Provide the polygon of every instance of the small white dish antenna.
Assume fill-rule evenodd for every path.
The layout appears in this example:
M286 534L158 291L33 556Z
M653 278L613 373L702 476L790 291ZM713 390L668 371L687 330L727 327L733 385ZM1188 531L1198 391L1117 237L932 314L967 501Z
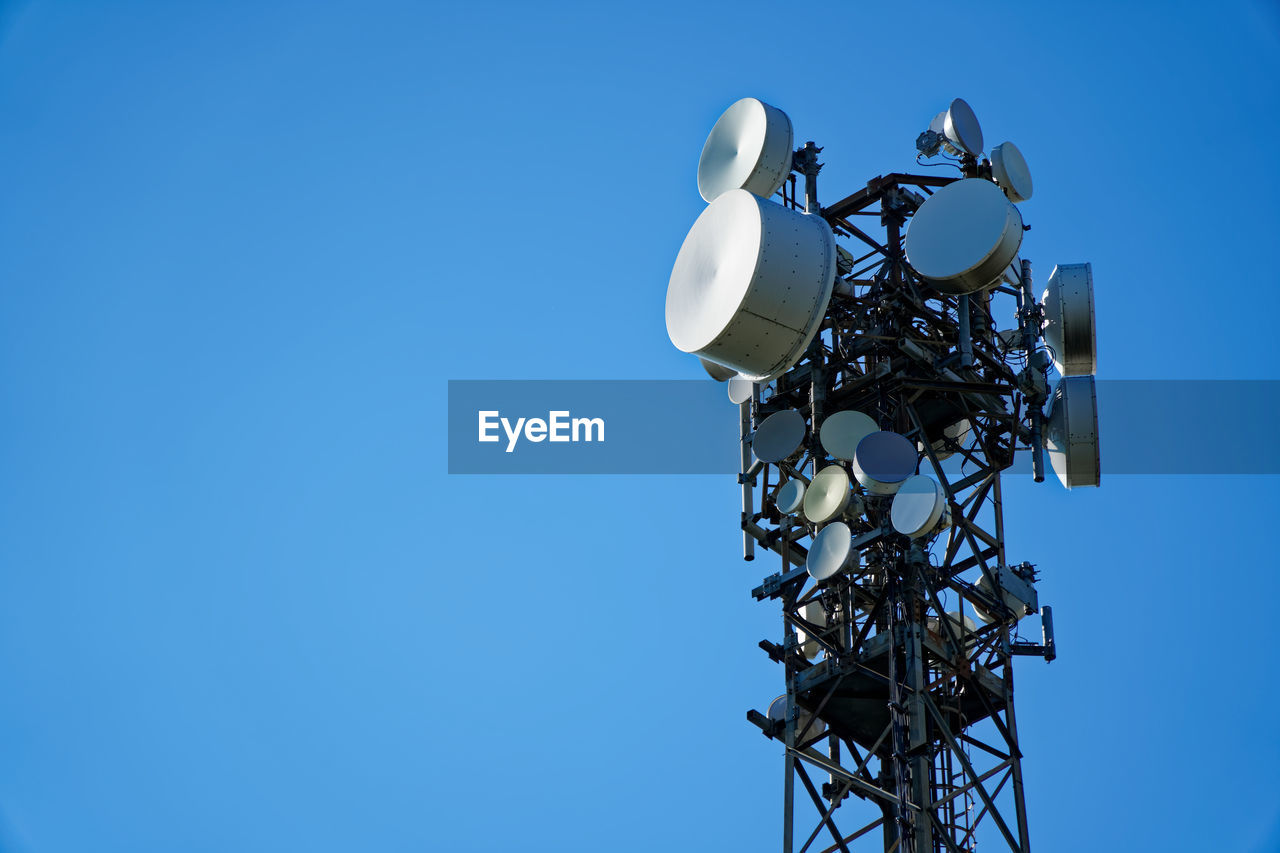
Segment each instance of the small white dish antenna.
M776 495L776 504L779 511L787 515L795 515L802 507L806 491L806 487L803 481L796 479L792 479L783 484L779 489Z
M938 190L923 203L910 220L904 246L908 261L917 272L944 293L965 294L983 289L997 282L1018 253L1023 234L1023 222L1020 212L993 182L978 178L969 178L956 181Z
M1046 319L1044 338L1051 349L1055 368L1063 377L1095 374L1097 367L1095 316L1091 263L1056 265L1050 276L1042 298Z
M805 739L809 741L826 731L826 725L820 718L809 725L814 716L803 707L797 707L795 730L797 734L808 728ZM768 718L776 722L785 722L787 704L786 695L778 696L770 705L767 714Z
M824 420L819 432L820 441L826 452L834 458L849 461L853 459L858 444L866 435L879 430L878 424L869 416L854 409L833 413Z
M858 482L871 493L879 495L890 495L895 493L907 479L915 473L918 458L915 445L899 433L887 431L877 431L866 436L860 441L854 454L853 473Z
M963 445L968 437L971 427L970 423L966 418L944 428L942 437L932 442L932 448L937 459L943 461L951 457L955 452L946 448L949 443L953 443L958 446ZM919 454L924 454L924 443L917 441L917 450Z
M699 162L697 177L699 191L704 200L710 203L728 190L742 189L765 198L772 196L781 186L791 170L793 151L793 132L792 123L786 113L755 98L743 98L729 107L716 122L704 145Z
M754 392L755 382L737 375L729 379L727 383L727 393L730 401L737 405L745 403L752 399Z
M752 440L752 448L755 455L761 462L774 463L780 462L790 457L800 449L807 431L804 415L795 410L783 410L771 414L760 423Z
M1095 382L1093 376L1067 376L1060 380L1051 400L1044 429L1044 447L1054 471L1065 488L1098 486L1100 482L1100 456Z
M942 133L945 146L954 154L968 153L976 157L983 153L983 134L977 118L971 107L963 99L957 98L951 104L943 117Z
M805 570L817 581L824 581L832 577L850 565L854 551L852 547L852 534L850 529L844 522L835 522L822 528L814 538L808 553Z
M1033 190L1031 173L1021 152L1012 142L1004 142L992 149L990 156L993 177L998 185L1003 189L1012 202L1022 202L1031 198Z
M926 475L913 475L905 480L894 495L891 508L891 522L896 531L913 539L925 536L950 523L950 509L941 485Z
M820 627L827 627L827 621L826 612L820 601L812 601L800 607L800 616L805 620ZM815 658L822 648L816 640L811 640L804 630L797 628L797 641L804 656L809 659Z
M765 201L744 190L734 189L721 194L700 216L685 239L673 267L666 298L665 318L669 337L677 348L735 369L745 377L758 382L770 381L788 370L800 359L822 322L834 285L836 262L835 242L831 229L821 217L805 215Z
M703 368L711 378L718 382L723 382L728 380L737 375L737 371L700 357L699 360Z
M815 475L806 490L803 502L804 515L809 521L820 524L839 517L849 504L851 494L851 485L848 475L840 465L831 465L824 468Z

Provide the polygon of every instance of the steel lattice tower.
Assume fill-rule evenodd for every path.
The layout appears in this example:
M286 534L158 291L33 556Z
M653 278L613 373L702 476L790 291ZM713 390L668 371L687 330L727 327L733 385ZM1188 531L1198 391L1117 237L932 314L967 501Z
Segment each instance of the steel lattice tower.
M781 569L752 591L756 599L782 602L782 641L759 644L786 671L783 713L748 712L748 719L785 746L784 851L878 849L920 853L973 850L980 826L1017 852L1030 850L1013 687L1013 657L1023 655L1054 656L1051 613L1037 604L1032 564L1010 562L1005 553L1001 479L1019 450L1033 454L1036 479L1043 479L1039 447L1047 362L1035 356L1043 311L1032 296L1030 263L1018 261L995 287L963 296L941 294L913 273L902 248L907 223L929 194L957 179L901 174L884 175L826 209L816 202L817 149L810 143L795 153L795 169L806 177L805 198L797 200L795 173L780 191L784 205L822 216L842 243L840 277L820 331L799 363L772 383L757 385L751 399L741 404L744 557L763 547L781 559ZM953 523L930 537L911 539L896 532L889 521L890 498L868 494L851 528L858 565L823 583L811 583L802 542L815 526L778 510L774 498L784 478L811 478L828 460L815 429L829 413L858 409L919 445L922 471L932 475L944 489ZM803 453L793 463L751 463L750 438L765 417L784 408L800 411L810 426ZM1041 611L1044 632L1037 644L1017 639L1018 619ZM988 163L966 155L961 167L966 176L990 176ZM992 621L982 627L947 615L948 607L965 615L975 607ZM801 817L796 802L810 801L817 813L812 825ZM943 432L963 419L971 428L959 441ZM1012 333L999 334L993 312L1018 324Z

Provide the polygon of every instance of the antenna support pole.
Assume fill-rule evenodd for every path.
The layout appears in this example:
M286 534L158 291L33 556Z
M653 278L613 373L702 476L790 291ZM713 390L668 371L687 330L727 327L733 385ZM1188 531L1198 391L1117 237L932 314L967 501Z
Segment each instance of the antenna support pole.
M1032 277L1032 263L1024 258L1021 262L1020 277L1020 300L1022 304L1019 312L1023 325L1023 341L1029 367L1033 366L1033 358L1040 335L1040 308L1034 299ZM1031 446L1033 477L1034 482L1039 483L1045 480L1043 450L1043 399L1034 395L1028 398L1031 422Z
M805 177L805 213L812 214L818 214L821 209L818 203L817 188L817 176L823 165L818 162L818 154L824 149L816 146L813 141L807 141L804 146L795 152L794 157L795 166Z

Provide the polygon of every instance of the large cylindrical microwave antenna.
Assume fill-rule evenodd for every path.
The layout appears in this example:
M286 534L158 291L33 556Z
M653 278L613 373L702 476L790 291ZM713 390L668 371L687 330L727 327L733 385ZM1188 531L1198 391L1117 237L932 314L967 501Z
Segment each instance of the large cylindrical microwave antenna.
M791 169L793 149L793 132L792 123L786 113L755 98L748 97L735 102L717 120L703 147L697 174L699 193L708 204L728 190L742 189L765 198L772 196L781 186Z
M916 272L943 293L965 294L980 290L996 283L1017 254L1023 235L1023 220L1017 208L993 182L979 178L957 180L938 190L923 203L910 220L904 244L907 259Z
M745 190L735 189L721 194L694 223L678 254L668 285L665 315L669 337L677 348L736 370L745 377L760 382L769 381L790 369L802 356L818 330L830 300L835 276L836 256L833 232L821 217L802 214L760 199Z
M1087 375L1097 373L1096 334L1091 263L1056 265L1049 278L1042 299L1045 315L1044 339L1051 349L1055 368L1064 376Z
M1066 488L1098 486L1100 482L1100 454L1095 381L1093 376L1068 376L1061 379L1052 397L1044 431L1044 446L1055 474Z

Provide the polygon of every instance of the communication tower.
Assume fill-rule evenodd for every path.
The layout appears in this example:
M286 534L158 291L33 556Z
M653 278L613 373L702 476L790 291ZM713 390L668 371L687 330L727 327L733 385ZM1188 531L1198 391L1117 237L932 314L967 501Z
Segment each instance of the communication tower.
M953 162L957 177L888 173L824 208L817 202L818 148L812 141L797 148L786 112L746 97L722 114L705 143L698 169L698 189L708 204L679 249L667 292L666 323L673 344L697 356L740 408L743 558L769 551L781 566L751 591L757 600L781 603L782 636L759 645L784 671L785 693L747 719L784 746L783 852L821 850L973 851L979 839L1025 853L1030 846L1013 691L1013 659L1025 655L1056 657L1051 608L1038 602L1036 566L1005 553L1001 475L1025 451L1037 482L1044 480L1044 456L1066 488L1100 483L1092 272L1089 264L1057 265L1037 300L1029 261L1019 255L1026 227L1018 205L1032 196L1031 173L1011 141L986 150L977 117L957 98L916 138L917 157ZM1022 639L1023 620L1040 615L1036 641Z

